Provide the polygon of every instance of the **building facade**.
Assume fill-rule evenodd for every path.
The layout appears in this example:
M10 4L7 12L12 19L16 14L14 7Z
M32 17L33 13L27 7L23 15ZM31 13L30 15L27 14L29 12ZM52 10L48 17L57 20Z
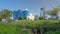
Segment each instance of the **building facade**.
M20 17L22 17L22 19L26 18L28 14L28 11L26 10L16 10L18 11L13 11L13 19L16 20Z
M28 11L27 10L23 10L22 12L22 16L24 20L27 16L28 14Z

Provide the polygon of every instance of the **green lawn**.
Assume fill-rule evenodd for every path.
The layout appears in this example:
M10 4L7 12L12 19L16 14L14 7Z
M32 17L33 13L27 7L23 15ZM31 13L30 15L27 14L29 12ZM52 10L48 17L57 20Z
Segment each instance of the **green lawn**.
M20 32L21 30L22 29L15 26L11 26L3 24L0 24L0 34L16 34Z

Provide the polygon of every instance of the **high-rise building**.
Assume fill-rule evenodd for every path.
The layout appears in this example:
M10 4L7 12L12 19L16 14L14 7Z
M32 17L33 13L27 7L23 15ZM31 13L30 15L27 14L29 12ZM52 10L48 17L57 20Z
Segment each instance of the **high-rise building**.
M22 10L16 10L18 11L13 11L13 19L18 19L19 15L20 17L22 12L20 11Z
M22 17L22 19L25 19L26 18L28 14L28 10L16 10L18 11L13 11L13 19L16 20L20 17Z
M43 17L45 16L45 12L44 8L41 8L40 16L44 16Z
M28 14L28 10L24 10L23 9L22 14L24 20L26 18Z

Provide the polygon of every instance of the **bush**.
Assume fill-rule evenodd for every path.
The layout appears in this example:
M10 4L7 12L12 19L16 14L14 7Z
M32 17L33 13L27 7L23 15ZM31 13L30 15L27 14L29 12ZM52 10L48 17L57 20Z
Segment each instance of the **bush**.
M21 33L21 34L28 34L28 33L30 30L23 30L24 29L26 28L26 29L31 29L31 28L40 28L40 29L45 31L47 29L48 30L49 30L48 32L45 32L45 33L50 34L48 32L49 32L53 34L52 32L49 31L54 31L54 32L60 30L60 23L57 20L35 20L35 21L19 20L18 22L15 23L15 22L11 23L12 25L11 27L10 25L8 26L8 25L0 24L0 32L1 34L20 34ZM47 28L46 28L47 27ZM46 29L45 28L46 28ZM45 30L44 29L45 29ZM22 30L23 30L23 31ZM59 32L60 32L60 31Z
M22 20L22 17L18 17L18 20Z
M27 20L27 17L23 18L26 20Z
M24 30L20 33L23 34L29 34L29 30Z
M49 20L58 20L55 18L49 18Z
M41 16L40 18L39 16L39 20L41 20L45 18Z

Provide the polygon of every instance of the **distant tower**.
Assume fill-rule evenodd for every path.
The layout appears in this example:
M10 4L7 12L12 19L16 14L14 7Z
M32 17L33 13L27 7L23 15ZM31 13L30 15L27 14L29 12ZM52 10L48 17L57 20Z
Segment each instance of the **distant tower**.
M40 16L44 16L43 15L44 8L39 9L41 10L40 15Z
M41 15L42 13L42 15L45 19L45 8L41 8L40 17Z

